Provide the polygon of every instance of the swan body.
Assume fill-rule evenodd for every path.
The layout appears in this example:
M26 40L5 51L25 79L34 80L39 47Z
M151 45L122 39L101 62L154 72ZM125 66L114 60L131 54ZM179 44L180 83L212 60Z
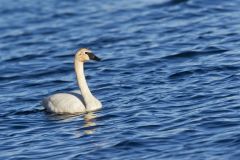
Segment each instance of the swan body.
M74 62L75 66L75 70L77 77L77 79L80 90L68 92L69 93L59 93L55 94L43 99L42 104L48 112L50 112L60 114L71 114L95 111L103 107L101 103L97 98L93 96L87 84L84 73L84 62L85 62L91 59L99 61L100 59L96 56L89 50L85 48L84 48L82 49L81 49L76 53Z

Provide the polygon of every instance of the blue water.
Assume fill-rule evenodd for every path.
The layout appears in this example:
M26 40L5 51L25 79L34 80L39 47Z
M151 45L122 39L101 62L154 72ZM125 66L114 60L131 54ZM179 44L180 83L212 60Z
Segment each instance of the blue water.
M143 159L154 160L158 159L165 160L239 160L240 154L240 21L239 0L224 1L220 0L136 0L108 1L70 0L66 1L52 0L0 0L0 146L0 159L7 160L42 159L57 160L74 159L102 159L127 160ZM62 116L46 113L40 103L43 97L59 92L65 92L78 89L73 68L73 59L75 51L82 47L87 47L93 50L104 61L87 63L85 67L89 85L94 95L100 99L103 104L103 109L94 113L70 116Z

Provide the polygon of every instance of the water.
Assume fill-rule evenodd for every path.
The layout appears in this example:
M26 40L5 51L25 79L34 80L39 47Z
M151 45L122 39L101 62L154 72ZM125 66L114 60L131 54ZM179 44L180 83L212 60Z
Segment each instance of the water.
M227 1L217 0L213 1L205 0L168 0L162 1L156 0L90 1L84 0L75 1L71 0L65 1L52 0L48 1L36 0L0 0L0 11L0 109L0 159L9 160L22 159L112 159L116 160L125 159L204 160L213 160L240 159L240 97L239 93L240 87L240 51L240 13L238 0ZM71 116L59 116L46 113L40 103L43 97L58 92L66 92L77 88L73 66L73 57L76 50L81 47L89 47L104 61L98 62L90 62L86 64L86 72L89 85L92 91L103 103L103 109L94 113Z

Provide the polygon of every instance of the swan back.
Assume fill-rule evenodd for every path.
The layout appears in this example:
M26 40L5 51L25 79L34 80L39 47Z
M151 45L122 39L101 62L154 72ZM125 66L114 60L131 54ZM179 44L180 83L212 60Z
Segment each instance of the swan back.
M77 113L86 112L86 109L84 105L83 100L81 95L76 93L58 93L44 99L42 103L45 108L50 112L63 114L64 113L71 113L69 114Z

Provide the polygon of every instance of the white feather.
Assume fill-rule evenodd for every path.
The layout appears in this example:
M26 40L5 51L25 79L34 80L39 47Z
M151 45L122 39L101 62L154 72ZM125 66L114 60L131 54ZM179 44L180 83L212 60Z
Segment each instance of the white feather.
M86 109L84 103L83 104L83 99L81 95L80 94L66 93L58 93L44 99L43 101L43 105L47 110L48 112L61 113L59 114L69 113L71 114L85 112Z

